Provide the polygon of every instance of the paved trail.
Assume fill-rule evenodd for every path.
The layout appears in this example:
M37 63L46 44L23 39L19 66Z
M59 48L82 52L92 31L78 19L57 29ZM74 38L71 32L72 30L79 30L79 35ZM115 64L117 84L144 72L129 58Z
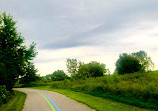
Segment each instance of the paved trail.
M25 102L23 111L96 111L92 109L91 109L85 105L77 102L63 95L56 92L49 91L43 90L32 89L26 88L16 88L13 90L17 90L23 92L27 94L27 97Z

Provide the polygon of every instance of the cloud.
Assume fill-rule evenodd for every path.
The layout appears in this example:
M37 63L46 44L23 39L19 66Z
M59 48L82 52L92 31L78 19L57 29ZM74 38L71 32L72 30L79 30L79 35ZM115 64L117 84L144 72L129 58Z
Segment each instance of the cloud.
M119 35L113 36L108 36L116 32L122 31L129 28L129 29L137 24L143 20L156 19L151 17L154 17L152 16L147 16L150 14L155 14L158 9L156 4L158 4L157 2L150 2L144 1L143 3L141 2L131 2L134 4L128 4L114 5L108 13L105 9L107 8L103 8L102 15L98 15L97 17L93 17L87 13L87 16L86 14L82 14L77 17L74 15L77 15L72 13L70 14L72 15L65 20L69 19L73 22L69 25L68 23L65 27L69 26L69 30L73 29L72 30L69 34L67 32L66 34L61 36L61 40L53 41L53 40L42 46L40 47L43 49L56 49L72 47L83 46L89 46L98 45L102 44L103 40L105 45L106 43L107 45L117 42L118 38ZM72 23L78 25L77 31L73 28L75 27L76 29L76 26L72 25ZM85 29L87 22L89 26L89 28ZM76 33L72 33L73 31L78 32ZM90 28L94 26L98 26L93 28ZM86 8L84 13L86 13ZM71 11L72 7L70 6ZM81 25L84 24L86 25Z
M71 0L30 0L13 0L15 1L7 0L1 0L0 7L0 14L4 11L9 12L14 18L17 22L18 31L20 31L26 40L28 44L31 42L36 42L39 53L35 62L41 73L48 72L57 69L56 63L60 68L65 66L65 59L68 57L76 57L85 61L96 60L107 60L108 62L107 64L110 64L110 59L112 62L110 67L114 66L114 62L119 53L125 52L138 51L141 49L146 50L152 54L157 54L157 42L158 13L158 1L154 0L116 0L111 1L107 0L77 0L79 1ZM46 67L54 67L54 69L48 68ZM152 57L156 60L155 56ZM109 55L108 57L103 55Z

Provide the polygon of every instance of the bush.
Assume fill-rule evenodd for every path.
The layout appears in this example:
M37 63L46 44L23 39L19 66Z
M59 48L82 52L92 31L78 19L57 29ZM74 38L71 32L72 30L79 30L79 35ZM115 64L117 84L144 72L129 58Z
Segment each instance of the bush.
M6 90L6 87L4 86L0 86L0 106L5 103L9 101L10 97L10 92Z
M123 55L122 53L116 63L116 71L120 74L132 73L140 71L142 67L141 64L140 64L138 59L132 56L125 53Z
M123 74L130 73L139 72L137 71L141 72L145 72L150 71L154 68L154 64L151 59L152 58L148 57L147 53L144 51L140 51L138 52L129 54L125 53L124 53L120 55L118 60L116 62L116 69L115 71L119 73L117 74Z
M97 63L99 62L93 61L95 62L91 62L87 64L80 65L78 71L77 75L75 76L78 78L82 78L95 77L99 77L104 75L105 72L106 74L107 69L105 68L105 64Z
M51 79L54 81L60 81L65 79L69 77L63 72L65 71L62 70L58 70L56 71L52 74Z

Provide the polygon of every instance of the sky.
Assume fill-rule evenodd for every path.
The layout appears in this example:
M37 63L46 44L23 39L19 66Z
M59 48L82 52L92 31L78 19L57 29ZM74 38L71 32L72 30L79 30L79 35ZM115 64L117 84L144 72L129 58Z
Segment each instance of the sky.
M67 71L66 66L66 58L74 58L80 61L87 63L91 61L97 61L106 64L106 68L110 68L111 74L115 69L115 64L120 54L125 53L129 53L136 52L141 50L145 50L155 64L155 70L158 70L158 1L156 0L0 0L0 13L1 15L4 11L11 14L16 22L18 32L20 32L25 39L25 44L28 45L35 41L36 45L36 48L38 52L37 56L34 60L35 66L38 70L38 74L42 76L52 73L57 70L62 70Z

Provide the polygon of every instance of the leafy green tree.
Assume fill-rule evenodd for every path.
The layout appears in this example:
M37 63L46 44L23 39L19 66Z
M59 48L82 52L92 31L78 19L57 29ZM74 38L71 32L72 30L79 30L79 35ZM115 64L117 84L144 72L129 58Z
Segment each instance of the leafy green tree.
M27 86L27 84L28 86L30 82L35 81L39 78L38 77L36 74L37 73L37 69L35 69L35 67L33 63L29 63L26 68L26 72L23 76L22 78L21 76L19 83L24 84Z
M68 77L63 70L58 70L54 72L51 77L53 81L61 81L68 78Z
M27 69L29 65L36 55L37 53L35 49L35 45L34 43L29 46L31 47L27 48L24 44L23 46L24 40L24 39L21 35L21 34L17 32L16 23L13 19L13 17L4 13L1 15L0 16L0 67L0 85L5 85L7 89L11 91L12 88L16 81L16 80L19 76L23 76L28 73L28 69Z
M151 59L151 57L149 57L145 51L140 51L138 52L132 53L131 55L139 60L139 62L142 66L141 71L144 72L151 70L154 68L154 64Z
M119 58L116 63L116 71L120 74L132 73L137 72L141 70L142 66L139 62L139 60L131 55L126 54L128 53L124 53L120 55Z
M151 59L147 54L145 51L138 51L140 52L136 52L129 54L125 53L121 54L119 58L116 63L116 72L118 72L120 74L131 73L140 71L141 72L145 72L153 69L154 65L154 64Z
M79 66L78 72L76 76L77 78L81 78L94 77L98 77L102 76L106 73L107 69L106 70L106 65L95 61L93 61L87 64L83 64Z
M72 59L68 58L66 62L67 70L69 74L70 72L71 77L75 76L77 74L78 68L79 66L83 64L83 63L79 61L76 59Z

